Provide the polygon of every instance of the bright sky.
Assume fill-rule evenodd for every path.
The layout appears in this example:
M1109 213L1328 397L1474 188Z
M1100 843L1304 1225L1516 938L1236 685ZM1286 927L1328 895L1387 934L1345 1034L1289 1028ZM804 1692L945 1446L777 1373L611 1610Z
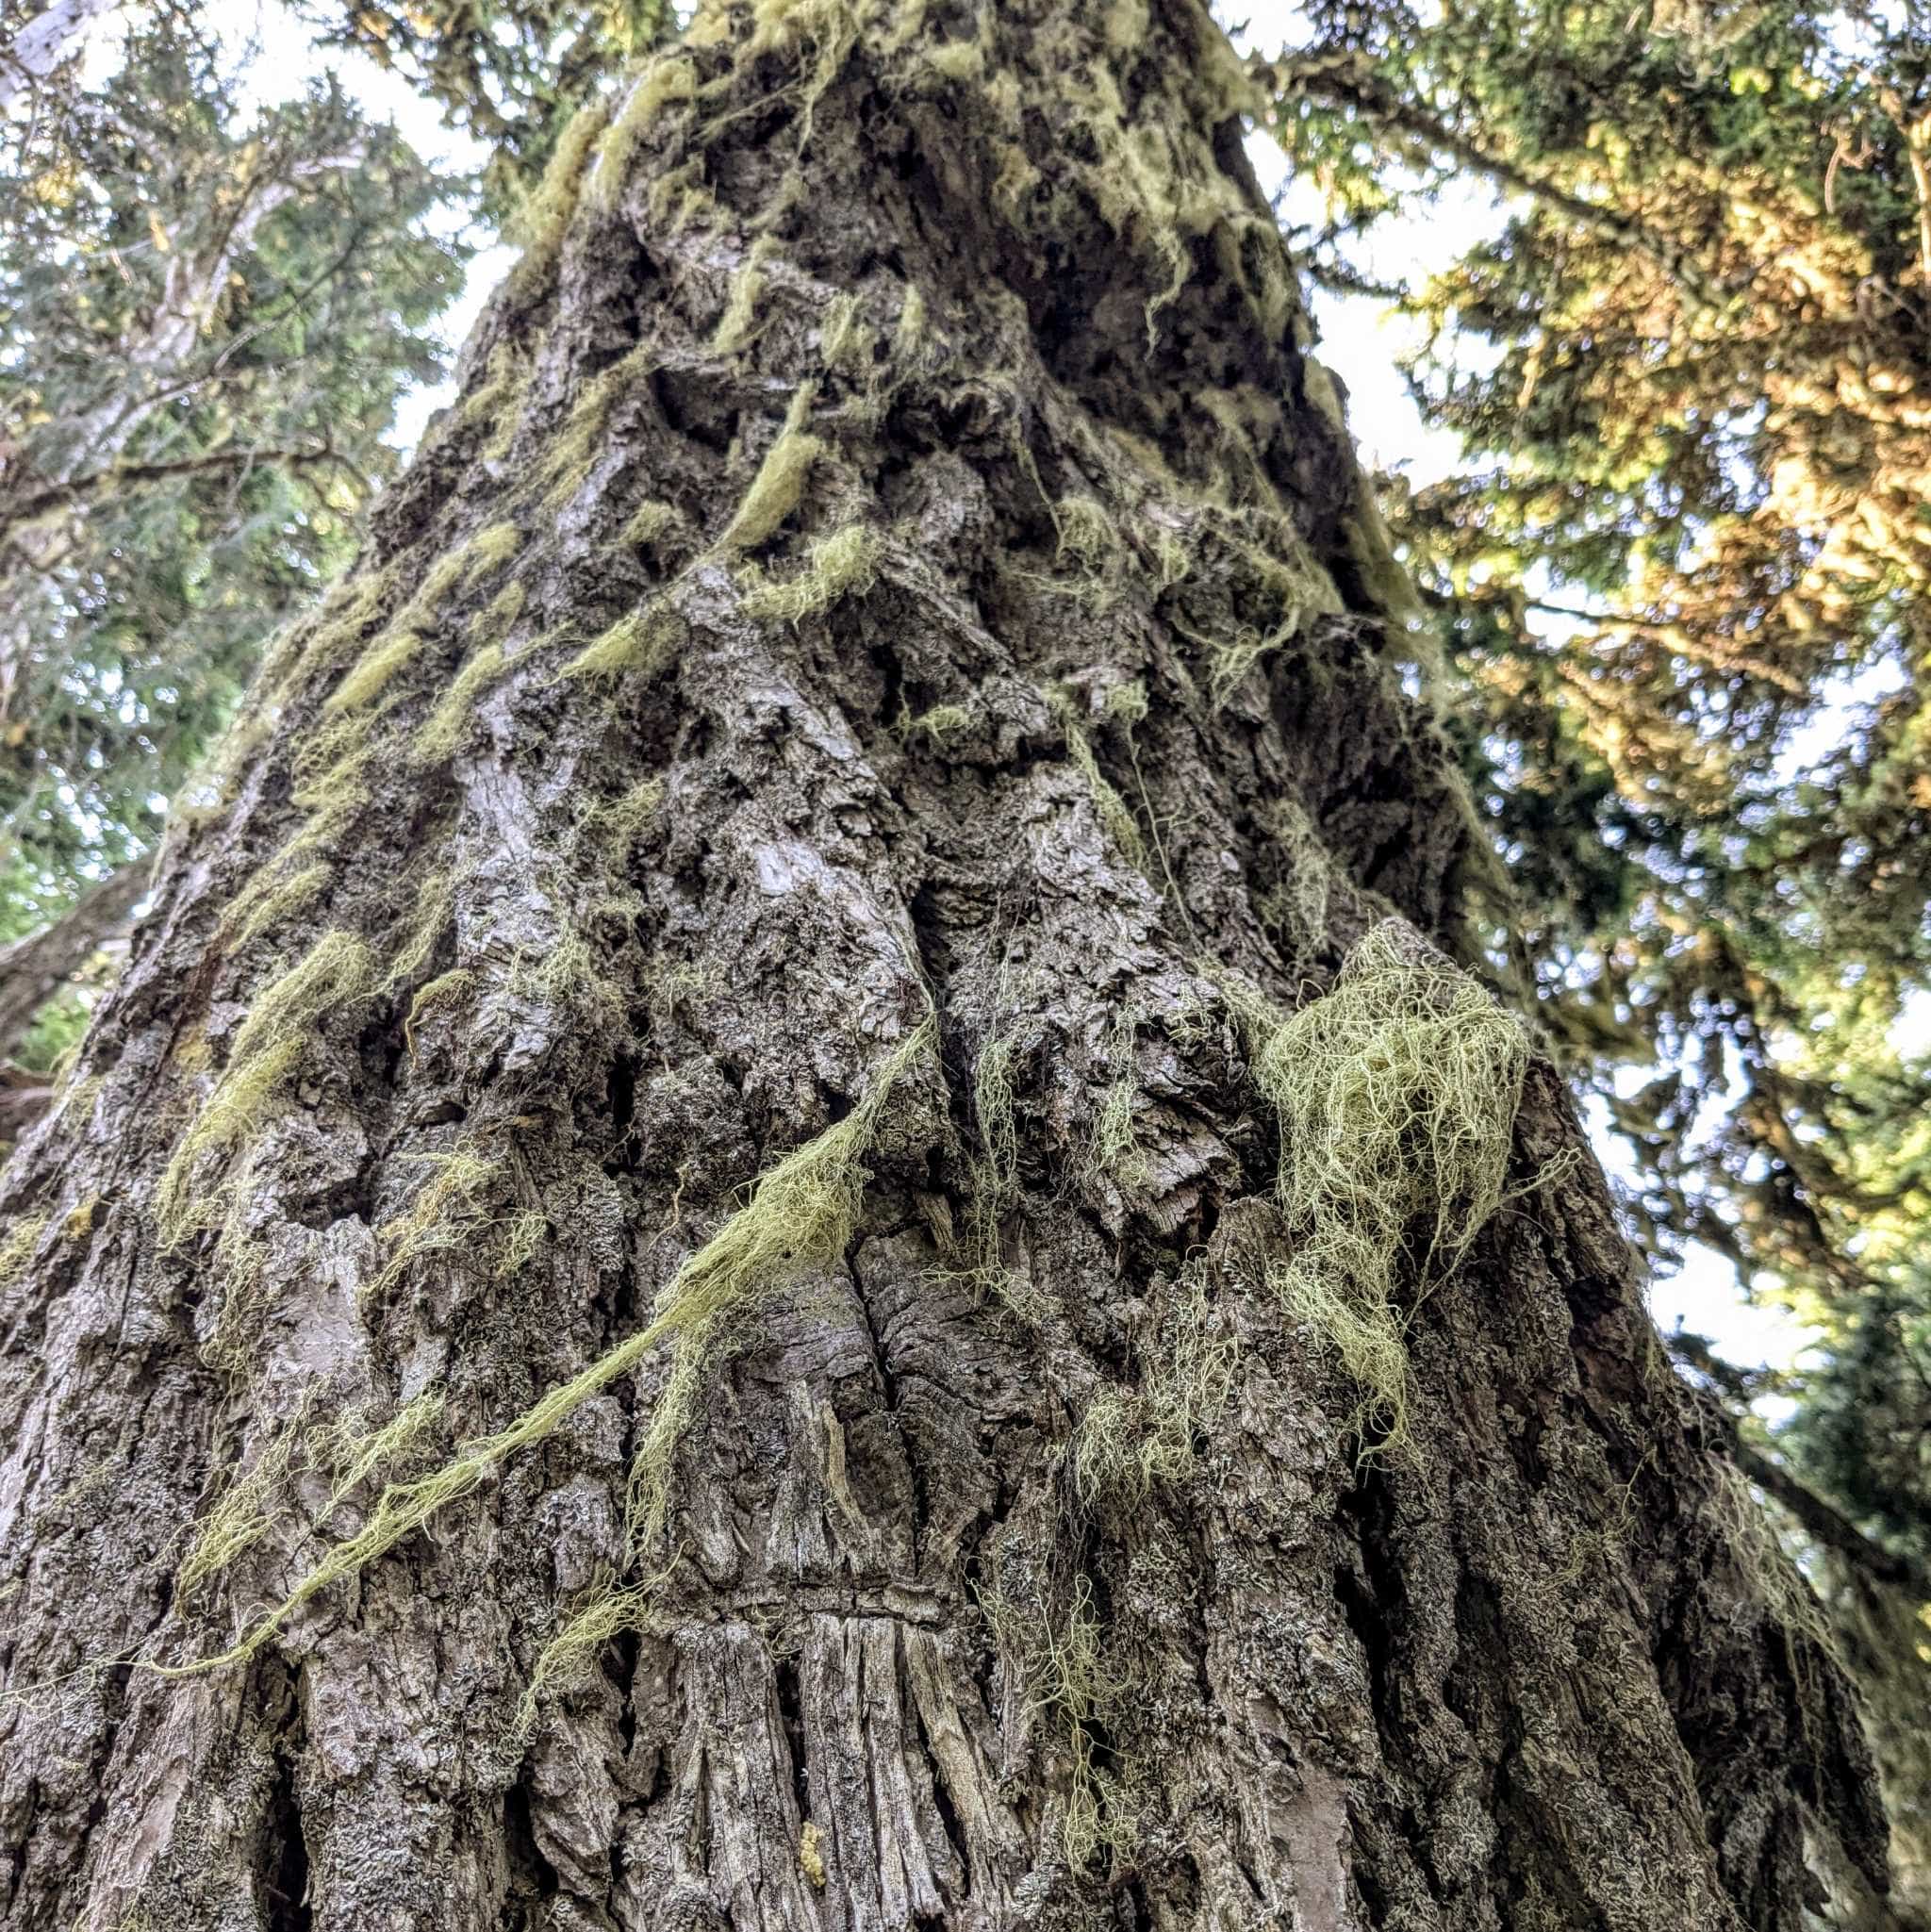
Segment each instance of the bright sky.
M421 156L456 171L475 169L487 157L464 133L442 126L437 110L399 78L365 57L334 50L322 56L286 0L208 0L202 17L238 52L253 41L258 49L247 91L262 101L329 67L371 113L390 119ZM1461 460L1457 438L1423 425L1395 366L1411 335L1373 298L1315 296L1313 306L1323 339L1319 354L1348 389L1351 424L1372 467L1401 468L1419 485L1454 471ZM1652 1280L1650 1306L1665 1330L1679 1324L1711 1338L1721 1354L1741 1364L1786 1363L1809 1342L1809 1330L1782 1311L1749 1304L1730 1264L1699 1247L1675 1275ZM1424 218L1389 221L1378 229L1368 265L1392 277L1412 278L1448 261L1497 223L1503 211L1492 194L1473 185L1440 200ZM485 248L472 262L465 293L442 320L441 332L452 346L460 345L487 297L513 261L516 251L498 244ZM1321 209L1313 192L1286 182L1284 157L1269 138L1255 136L1248 150L1264 188L1283 193L1282 209L1290 221L1318 220ZM1272 51L1295 40L1296 8L1280 0L1251 0L1236 10L1246 19L1241 43ZM451 399L448 384L404 398L392 441L412 448L430 414ZM1629 1156L1607 1132L1605 1110L1596 1105L1588 1121L1605 1166L1626 1181L1633 1174ZM1838 740L1842 713L1836 710L1816 726L1815 741L1791 747L1793 761L1815 757ZM1876 694L1860 690L1845 693L1847 701Z
M295 83L331 71L371 117L390 121L421 157L454 173L476 172L487 158L487 149L462 130L442 125L439 110L399 75L356 51L313 47L310 31L284 0L206 0L200 21L239 55L252 44L257 50L242 90L243 99L266 105L291 92ZM517 251L476 230L470 239L488 243L470 261L464 291L440 320L437 330L453 351L463 343L487 299L515 261ZM389 440L402 450L413 449L432 413L453 400L452 383L419 388L402 397Z

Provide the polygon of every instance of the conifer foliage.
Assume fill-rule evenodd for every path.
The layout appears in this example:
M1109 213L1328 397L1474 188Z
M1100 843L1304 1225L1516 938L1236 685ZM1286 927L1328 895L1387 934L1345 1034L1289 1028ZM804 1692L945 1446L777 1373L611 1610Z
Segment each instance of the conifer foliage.
M0 940L29 931L63 909L88 883L150 848L163 809L224 720L266 638L354 553L359 509L394 464L383 438L402 389L440 371L431 321L459 285L463 248L428 231L424 221L453 189L327 81L266 110L248 107L235 62L181 19L140 15L110 80L84 88L70 58L15 103L0 161Z

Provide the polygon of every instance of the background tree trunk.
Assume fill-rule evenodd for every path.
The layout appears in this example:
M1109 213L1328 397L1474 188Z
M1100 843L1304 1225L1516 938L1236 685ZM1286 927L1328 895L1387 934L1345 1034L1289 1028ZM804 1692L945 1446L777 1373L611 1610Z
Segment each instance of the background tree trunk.
M124 867L103 881L62 916L40 931L0 948L0 1057L12 1057L41 1008L84 969L96 954L122 942L132 915L146 891L146 868L137 862Z
M112 0L52 0L52 4L34 8L26 19L0 25L0 112L10 108L21 92L42 86L78 52L95 20L112 5Z
M1880 1924L1885 1830L1848 1693L1694 1401L1669 1373L1559 1080L1444 956L1475 843L1444 742L1405 685L1395 578L1239 136L1240 71L1192 0L954 8L773 0L719 9L565 141L520 264L470 343L462 399L389 499L359 576L268 666L232 748L230 803L169 856L150 918L64 1098L6 1172L2 1923L8 1927L1086 1927L1796 1928L1825 1894Z

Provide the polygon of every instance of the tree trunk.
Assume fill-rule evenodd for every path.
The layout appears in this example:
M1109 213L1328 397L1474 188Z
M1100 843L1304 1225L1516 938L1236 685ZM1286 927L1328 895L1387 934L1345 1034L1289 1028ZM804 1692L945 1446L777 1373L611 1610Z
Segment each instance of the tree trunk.
M717 8L562 147L520 263L470 345L462 399L386 504L365 568L269 665L232 746L227 802L168 856L152 915L62 1100L6 1173L5 1580L0 1922L6 1926L722 1928L1792 1928L1825 1897L1881 1924L1885 1829L1848 1693L1695 1402L1660 1359L1605 1190L1552 1070L1444 954L1477 844L1444 738L1409 688L1398 589L1239 134L1240 71L1194 0L1023 0L991 8L766 0Z
M41 1007L80 973L98 953L123 942L129 921L146 891L147 867L137 860L107 877L45 928L0 948L0 1059L13 1057Z
M66 62L76 57L95 21L114 4L114 0L52 0L18 25L0 29L0 110L8 111L22 93L43 85Z

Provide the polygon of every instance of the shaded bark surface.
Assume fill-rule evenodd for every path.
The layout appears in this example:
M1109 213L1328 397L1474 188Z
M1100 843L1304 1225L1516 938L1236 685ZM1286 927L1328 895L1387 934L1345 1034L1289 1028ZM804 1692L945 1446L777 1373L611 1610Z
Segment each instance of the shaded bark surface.
M0 1490L0 1926L679 1928L1792 1928L1826 1895L1881 1924L1884 1832L1854 1710L1790 1577L1753 1535L1708 1425L1660 1359L1606 1194L1553 1072L1532 1065L1512 1131L1510 1198L1448 1279L1406 1281L1414 1453L1358 1461L1355 1389L1324 1335L1267 1286L1301 1235L1275 1205L1280 1135L1251 1078L1257 1011L1316 998L1378 922L1452 944L1471 840L1444 741L1405 687L1390 574L1270 217L1242 160L1232 57L1194 5L872 8L842 0L715 11L635 85L601 151L582 125L467 356L464 395L388 502L357 584L286 642L234 743L226 806L184 838L63 1102L8 1168ZM849 1240L779 1242L756 1291L648 1351L221 1669L172 1678L129 1664L212 1659L380 1514L382 1484L428 1476L639 1332L760 1175L863 1115L866 1181ZM1079 1448L1110 1415L1148 1480L1081 1481ZM1183 1361L1224 1365L1172 1428ZM604 1624L571 1664L552 1640L599 1604Z

